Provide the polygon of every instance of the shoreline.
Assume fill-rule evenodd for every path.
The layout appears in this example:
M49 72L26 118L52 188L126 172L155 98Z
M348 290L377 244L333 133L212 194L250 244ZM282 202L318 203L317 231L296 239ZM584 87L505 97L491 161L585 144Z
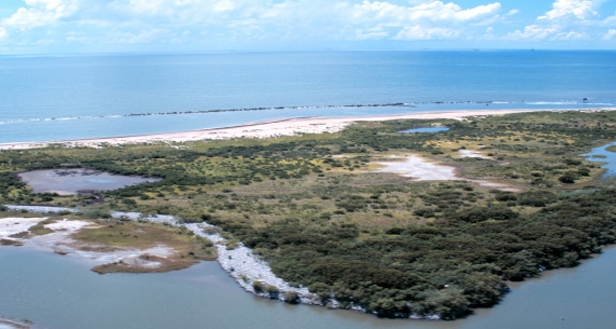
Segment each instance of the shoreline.
M14 321L16 320L11 320L0 317L0 329L29 329L33 328L29 325L25 323Z
M70 147L88 147L97 148L106 145L116 146L130 144L173 143L189 142L205 140L229 140L243 138L255 138L259 139L306 134L337 133L355 122L372 122L408 119L445 119L462 120L468 117L546 111L612 111L616 108L598 108L596 109L521 109L499 110L487 109L413 112L404 114L342 117L297 117L256 122L233 126L174 132L139 135L53 141L41 141L0 143L0 150L19 150L45 147L55 145L64 145Z
M362 312L368 314L362 307L351 304L348 309L340 307L339 302L332 298L325 305L316 294L309 291L307 287L294 287L273 273L268 263L253 253L251 249L245 246L240 242L233 248L227 248L228 240L221 235L217 227L206 223L179 223L178 218L167 215L158 215L148 216L135 212L116 212L112 212L112 217L118 219L122 218L137 221L143 220L156 223L161 223L179 227L183 226L195 234L208 239L214 244L218 252L216 261L227 274L245 291L258 297L293 304L317 305L333 309L343 309ZM76 209L57 207L33 206L4 205L11 211L27 210L32 213L42 213L64 211L76 212ZM408 319L439 320L440 316L435 314L418 316L413 314ZM89 260L72 253L66 253L75 257L80 260L86 262ZM38 250L46 250L32 245L24 245ZM261 285L264 289L260 291L256 290L256 285ZM290 295L293 299L288 299Z

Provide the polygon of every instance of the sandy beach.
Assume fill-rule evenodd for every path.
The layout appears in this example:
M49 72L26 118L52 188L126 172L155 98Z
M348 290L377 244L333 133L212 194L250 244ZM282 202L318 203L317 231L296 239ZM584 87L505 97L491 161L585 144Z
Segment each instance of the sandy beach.
M450 119L461 120L467 117L493 115L539 111L549 111L551 110L521 109L513 109L511 110L489 110L447 111L421 112L393 115L346 117L309 117L285 119L255 123L236 126L179 132L133 136L57 141L6 143L0 145L0 150L37 148L60 144L72 147L99 147L103 145L113 145L168 142L186 142L204 140L218 140L244 138L266 138L304 134L335 133L356 122L368 122L404 119ZM614 108L606 108L601 110L614 110ZM583 111L592 111L585 108Z

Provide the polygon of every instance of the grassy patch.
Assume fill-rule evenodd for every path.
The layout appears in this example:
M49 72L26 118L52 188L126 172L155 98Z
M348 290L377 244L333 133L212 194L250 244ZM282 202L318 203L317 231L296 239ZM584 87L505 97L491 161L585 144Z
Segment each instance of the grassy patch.
M3 246L24 246L22 245L24 244L19 241L8 239L0 239L0 245Z
M50 229L45 227L45 225L50 224L56 222L56 219L50 218L52 219L48 219L44 220L29 228L29 230L32 234L37 235L44 235L49 234L54 232L54 231Z
M81 243L79 248L88 251L95 251L99 252L112 251L118 248L126 248L143 250L156 247L167 247L175 250L170 257L140 256L150 258L142 260L161 264L155 267L142 266L138 263L125 264L121 262L97 266L94 270L100 273L123 272L161 272L186 268L200 260L216 260L216 250L210 241L194 234L183 227L174 227L152 223L141 223L118 221L107 221L105 225L99 228L82 230L72 235L72 238Z

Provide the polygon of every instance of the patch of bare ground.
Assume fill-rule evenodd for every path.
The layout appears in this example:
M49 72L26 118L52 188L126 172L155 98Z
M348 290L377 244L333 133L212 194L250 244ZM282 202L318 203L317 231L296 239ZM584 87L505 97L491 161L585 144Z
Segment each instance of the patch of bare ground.
M75 257L94 265L93 271L99 273L131 272L129 273L162 272L186 268L201 260L216 260L216 252L211 242L185 229L153 223L127 223L120 221L90 221L70 219L28 218L9 217L11 218L0 218L0 245L9 246L29 246L37 249L53 251L57 254Z
M404 156L398 155L390 155L388 161L380 161L375 163L380 166L375 170L380 173L394 173L404 177L409 177L416 181L440 181L463 180L475 183L481 186L507 191L520 191L515 187L509 186L505 184L482 179L470 179L459 176L456 172L456 167L447 166L434 163L418 155L408 155Z

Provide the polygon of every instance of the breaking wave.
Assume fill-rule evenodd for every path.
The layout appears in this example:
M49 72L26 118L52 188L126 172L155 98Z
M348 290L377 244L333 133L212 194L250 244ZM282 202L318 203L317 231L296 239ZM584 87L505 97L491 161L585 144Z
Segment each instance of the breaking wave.
M265 111L301 110L314 109L374 108L394 107L405 108L415 108L421 105L436 105L477 104L495 104L499 105L518 104L533 106L546 106L550 105L559 106L572 105L595 106L615 106L611 103L597 103L573 101L546 102L536 101L429 101L425 102L407 102L372 104L331 105L297 106L259 107L247 108L225 109L201 110L135 113L107 115L60 117L56 117L25 119L20 119L0 120L0 125L5 124L33 122L60 121L66 121L94 119L109 119L134 117L157 116L199 114L221 113L230 112Z

